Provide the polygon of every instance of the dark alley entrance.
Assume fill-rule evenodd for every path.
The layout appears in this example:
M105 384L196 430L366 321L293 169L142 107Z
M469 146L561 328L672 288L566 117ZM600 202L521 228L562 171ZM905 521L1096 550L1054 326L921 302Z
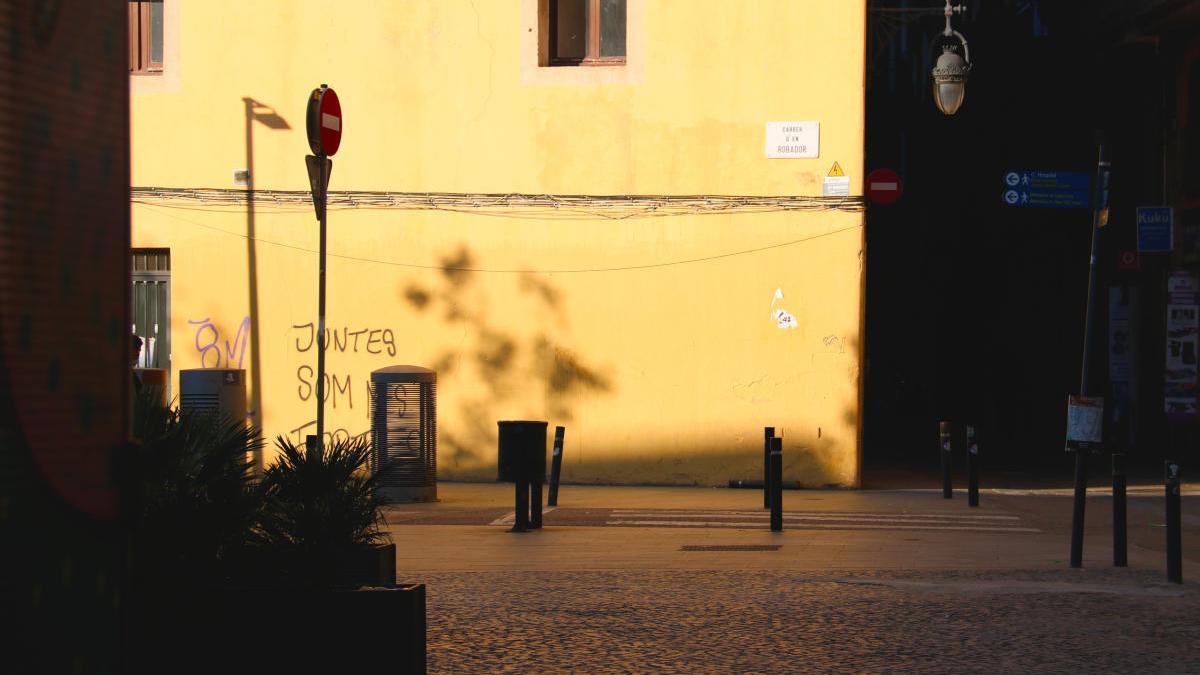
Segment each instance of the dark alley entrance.
M1165 185L1188 164L1164 158L1163 130L1179 124L1174 89L1187 43L1149 17L1137 34L1114 31L1119 9L1098 7L1089 23L1038 2L979 3L954 23L969 38L974 66L961 112L949 118L935 108L930 90L931 44L942 26L942 16L913 17L886 12L913 4L893 0L873 3L868 71L866 167L896 169L904 182L904 198L890 206L868 206L864 454L864 486L936 480L938 419L977 425L985 466L1013 481L1039 483L1070 478L1071 460L1063 451L1067 396L1079 390L1092 211L1087 208L1031 208L1004 204L1004 176L1011 171L1095 172L1098 138L1106 138L1113 156L1111 220L1102 231L1091 364L1092 394L1109 397L1109 298L1134 298L1131 400L1132 422L1105 435L1128 440L1132 464L1160 471L1163 454L1195 452L1180 446L1193 425L1167 425L1162 412L1166 275L1182 264L1167 255L1142 255L1138 270L1118 268L1120 253L1136 249L1135 207L1172 202ZM1092 462L1097 471L1107 470L1108 459Z

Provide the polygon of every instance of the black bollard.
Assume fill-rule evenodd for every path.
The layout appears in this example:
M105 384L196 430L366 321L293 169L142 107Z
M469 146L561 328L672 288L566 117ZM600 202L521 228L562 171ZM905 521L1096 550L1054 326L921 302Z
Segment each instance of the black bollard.
M764 509L771 509L770 474L770 463L771 440L774 436L774 427L764 427L763 466L763 489Z
M1076 453L1072 524L1070 551L1070 568L1082 568L1083 532L1085 513L1087 482L1087 453L1090 451L1085 448L1077 448Z
M948 499L952 498L951 461L952 442L951 435L951 423L944 421L939 422L939 444L941 457L942 473L943 498Z
M1165 490L1167 553L1167 577L1170 582L1181 584L1182 580L1181 513L1181 487L1180 464L1169 460L1165 462Z
M1126 494L1127 482L1124 465L1124 454L1114 452L1112 456L1113 529L1113 565L1119 567L1127 567L1127 513Z
M968 504L971 508L979 506L978 445L974 426L968 425L966 428L966 438L968 473Z
M518 477L515 483L515 508L514 506L515 520L514 525L510 532L525 532L529 531L529 510L530 502L529 498L530 488L528 479L523 477Z
M547 506L552 507L557 506L557 501L558 491L561 469L565 430L564 426L556 426L553 445L551 474L548 492Z
M771 503L770 526L771 531L779 532L783 530L782 509L782 438L772 438L770 456Z

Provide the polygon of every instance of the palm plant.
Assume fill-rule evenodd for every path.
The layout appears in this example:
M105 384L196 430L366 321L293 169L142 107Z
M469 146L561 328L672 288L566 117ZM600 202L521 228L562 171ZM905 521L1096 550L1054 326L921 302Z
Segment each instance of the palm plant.
M128 466L137 487L132 512L133 553L139 579L144 582L187 580L191 583L210 584L225 581L248 544L260 511L261 498L252 473L252 453L263 446L258 430L246 425L244 421L167 409L156 403L153 395L143 395L135 401L133 439Z
M286 438L280 437L275 441L280 453L262 477L263 510L256 531L257 543L276 557L274 566L281 582L304 586L336 586L339 565L352 551L387 542L380 508L384 502L376 493L377 473L366 471L371 455L371 444L363 438L339 439L327 447L298 447Z

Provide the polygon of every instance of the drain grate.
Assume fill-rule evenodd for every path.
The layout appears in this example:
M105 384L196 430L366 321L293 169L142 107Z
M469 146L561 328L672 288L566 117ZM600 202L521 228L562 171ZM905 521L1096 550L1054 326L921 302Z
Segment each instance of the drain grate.
M681 551L712 551L716 552L735 551L776 551L780 549L782 545L775 544L771 545L685 545L680 548Z

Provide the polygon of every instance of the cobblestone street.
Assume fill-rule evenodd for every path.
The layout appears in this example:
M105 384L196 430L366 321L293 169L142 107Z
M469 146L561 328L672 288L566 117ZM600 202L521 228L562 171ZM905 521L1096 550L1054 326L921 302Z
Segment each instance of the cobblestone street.
M1066 672L1199 673L1200 595L1195 586L1166 585L1160 574L1133 570L1098 569L1027 572L786 572L767 570L707 571L505 572L430 573L421 575L428 588L430 672L455 673L496 672L972 672L983 673ZM729 552L729 556L768 556L767 552Z
M757 492L699 488L567 487L560 508L546 510L543 530L512 534L511 485L446 483L440 487L442 502L393 506L388 529L397 546L398 579L427 585L428 667L438 673L543 672L733 673L918 672L1023 673L1200 673L1200 588L1194 583L1200 522L1193 485L1184 500L1184 585L1165 581L1161 501L1149 487L1129 501L1129 568L1112 568L1111 501L1099 489L1091 496L1082 570L1067 567L1071 499L1055 491L988 492L977 510L932 491L799 491L786 495L784 532L770 533Z

